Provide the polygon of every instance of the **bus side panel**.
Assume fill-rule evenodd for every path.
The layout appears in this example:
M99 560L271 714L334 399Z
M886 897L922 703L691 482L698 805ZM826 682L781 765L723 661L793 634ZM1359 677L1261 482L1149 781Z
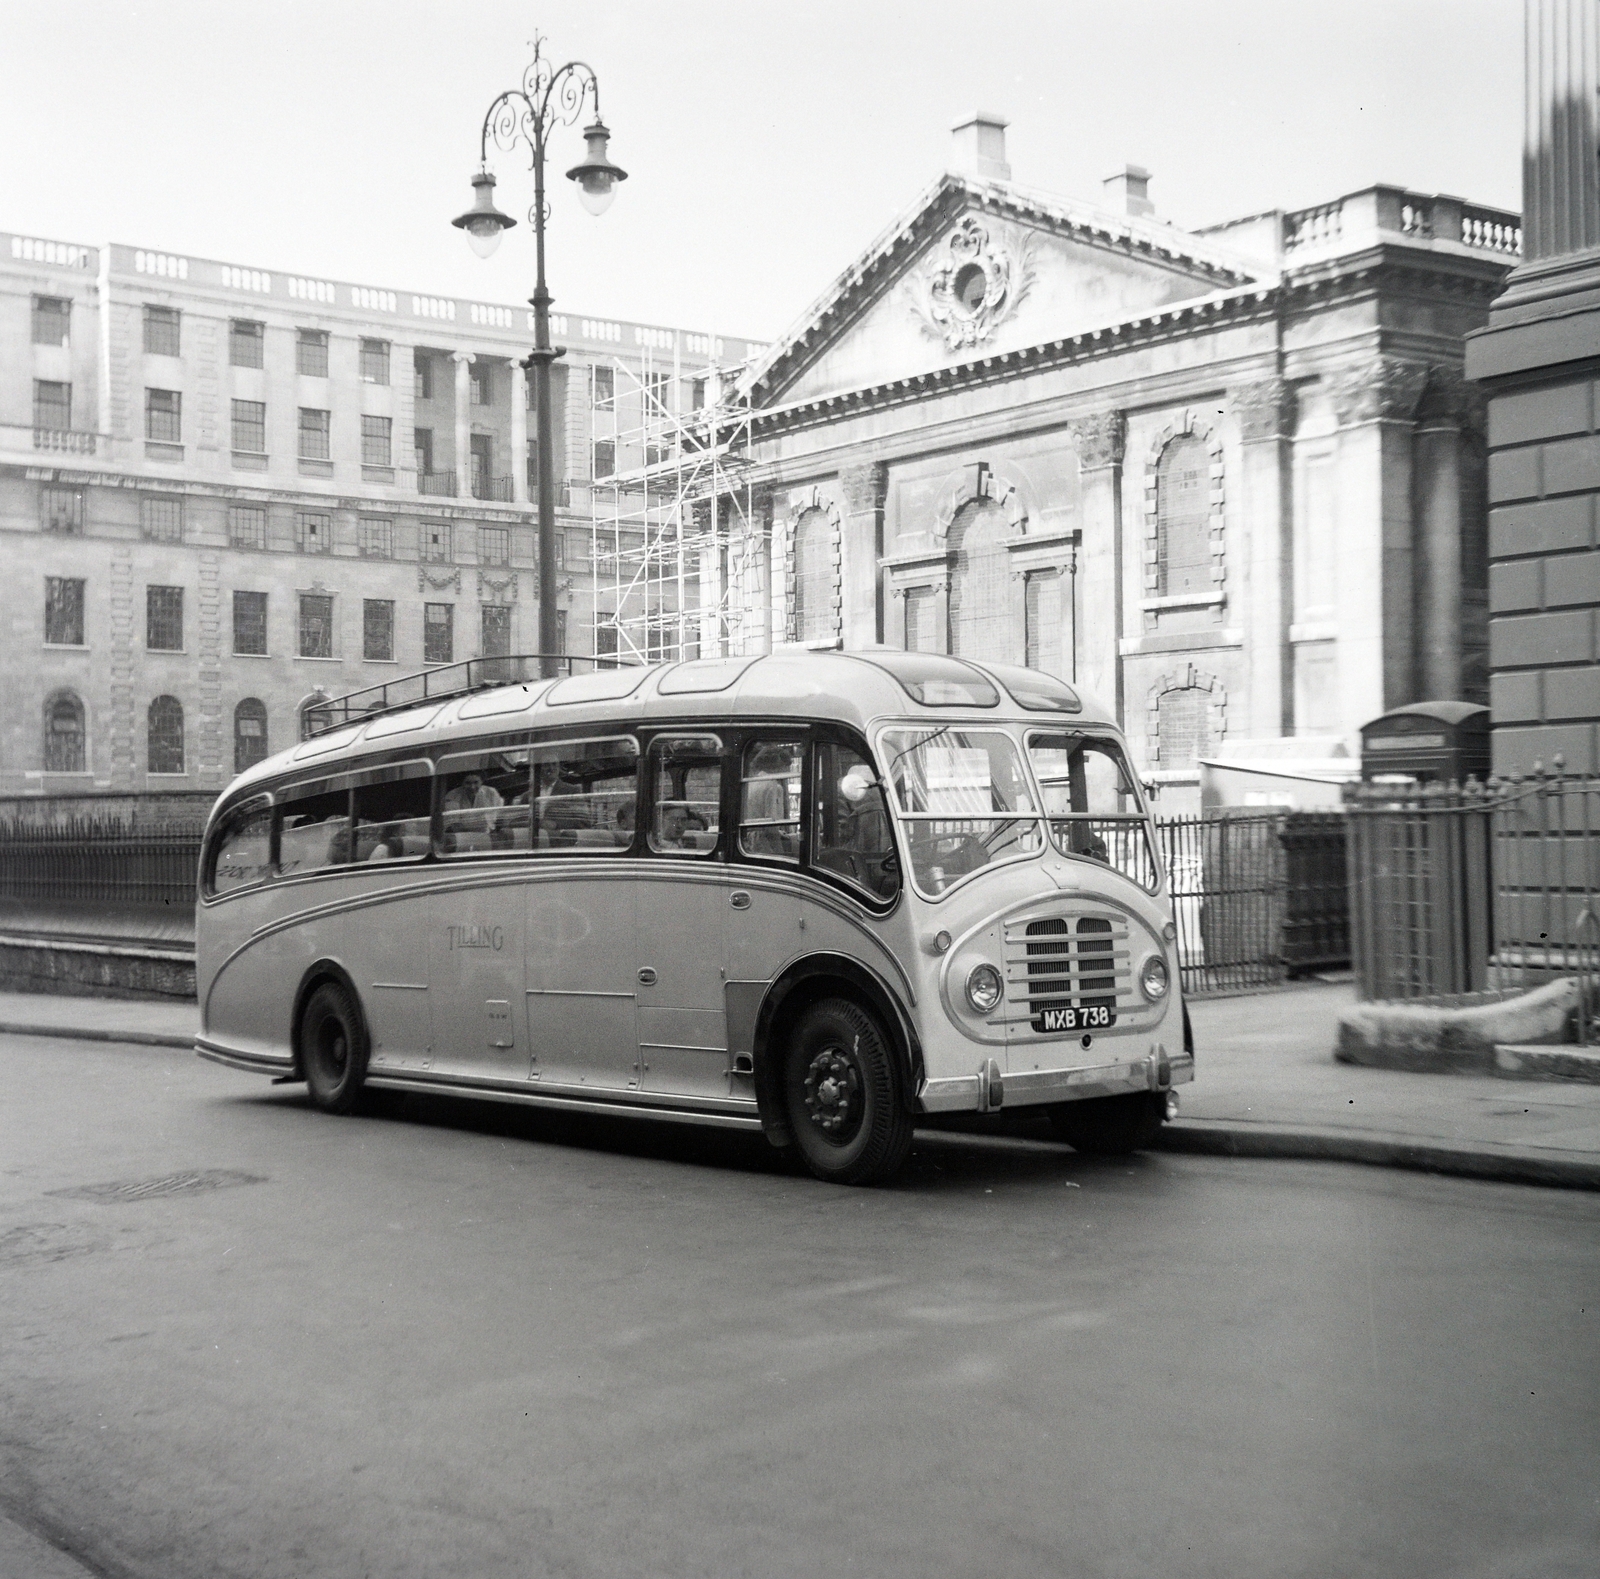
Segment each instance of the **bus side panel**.
M273 933L248 945L224 964L209 985L204 1018L206 1036L225 1047L256 1056L287 1060L292 1056L292 1020L294 997L304 966L302 943L292 930Z

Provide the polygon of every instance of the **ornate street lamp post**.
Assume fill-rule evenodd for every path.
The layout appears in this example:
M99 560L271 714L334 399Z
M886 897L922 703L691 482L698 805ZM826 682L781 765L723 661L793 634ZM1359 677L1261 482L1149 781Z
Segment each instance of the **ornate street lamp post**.
M480 169L473 177L474 205L451 223L464 230L475 253L486 258L496 249L502 231L517 223L493 205L494 177L487 168L487 148L491 135L499 148L510 153L520 141L528 146L536 196L528 217L535 233L537 276L532 302L535 319L535 346L522 365L533 372L536 407L539 562L539 643L542 672L547 676L557 673L556 602L557 594L550 364L566 352L551 344L545 265L545 165L548 135L558 125L575 125L586 103L592 102L595 120L585 128L586 158L565 174L579 185L580 201L596 217L607 209L625 172L608 160L608 130L601 119L597 76L587 64L575 61L553 69L543 56L543 38L535 36L533 59L524 72L521 87L503 92L492 103L485 118L480 143Z

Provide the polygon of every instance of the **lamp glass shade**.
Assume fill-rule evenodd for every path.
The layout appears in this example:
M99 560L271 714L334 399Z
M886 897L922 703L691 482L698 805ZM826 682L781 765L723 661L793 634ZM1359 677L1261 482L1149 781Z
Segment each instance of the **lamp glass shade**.
M497 248L501 232L514 225L515 221L497 209L493 201L494 178L485 168L473 177L474 203L470 209L453 220L451 224L465 232L473 251L481 258L488 258Z
M578 184L580 200L587 211L597 216L607 209L614 197L616 184L627 178L626 172L610 161L608 150L609 131L601 121L597 120L585 129L586 158L567 172L567 177Z
M468 242L474 254L480 258L487 259L497 250L502 234L502 227L497 223L481 220L476 220L466 228Z
M608 174L595 173L584 178L579 184L580 201L587 212L597 217L607 210L615 197L615 184Z

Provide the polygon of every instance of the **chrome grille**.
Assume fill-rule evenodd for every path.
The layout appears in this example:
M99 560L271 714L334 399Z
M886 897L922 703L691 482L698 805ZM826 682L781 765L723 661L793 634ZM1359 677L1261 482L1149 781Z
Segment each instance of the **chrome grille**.
M1042 1015L1049 1009L1104 1007L1122 1016L1144 1006L1133 993L1128 922L1115 914L1080 914L1009 923L1006 930L1007 1020L1031 1022L1035 1031L1044 1031Z

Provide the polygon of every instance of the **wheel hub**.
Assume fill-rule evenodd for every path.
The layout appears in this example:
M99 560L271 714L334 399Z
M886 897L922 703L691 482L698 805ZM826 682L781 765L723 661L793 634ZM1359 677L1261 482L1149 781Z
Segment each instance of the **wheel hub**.
M805 1081L805 1106L814 1125L831 1135L837 1135L859 1116L861 1083L859 1073L854 1063L840 1048L830 1048L818 1053L809 1064Z

